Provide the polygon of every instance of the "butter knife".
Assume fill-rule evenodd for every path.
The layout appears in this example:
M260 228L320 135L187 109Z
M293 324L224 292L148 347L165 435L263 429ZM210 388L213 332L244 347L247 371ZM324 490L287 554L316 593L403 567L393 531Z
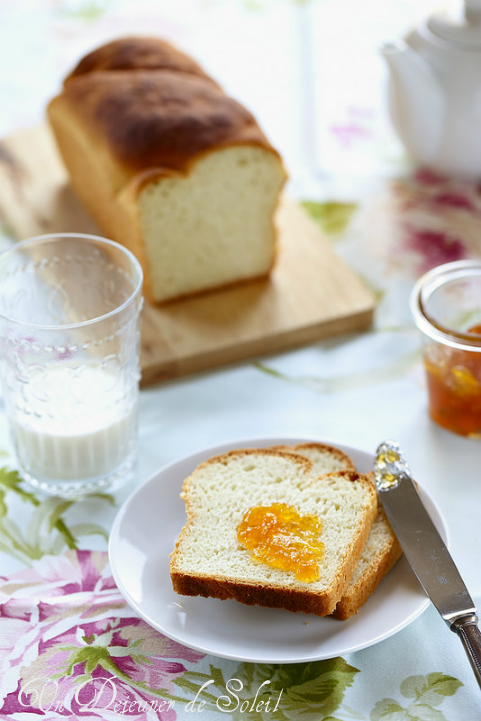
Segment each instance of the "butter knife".
M385 441L377 448L374 469L374 476L379 498L407 559L427 595L451 630L459 635L469 659L479 685L481 686L481 634L478 627L478 621L476 608L444 542L427 512L414 483L408 466L397 443L393 441Z

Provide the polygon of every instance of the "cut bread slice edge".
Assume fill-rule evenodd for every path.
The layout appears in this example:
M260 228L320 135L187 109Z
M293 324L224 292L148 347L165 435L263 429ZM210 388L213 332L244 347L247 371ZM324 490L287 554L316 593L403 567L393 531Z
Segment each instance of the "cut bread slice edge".
M384 510L380 507L376 518L372 525L367 541L354 572L344 593L336 605L333 616L340 620L346 620L358 612L361 607L365 604L391 569L402 555L402 549L390 525Z
M317 477L313 475L313 462L295 453L272 448L239 450L217 456L200 465L183 483L182 495L186 505L187 521L177 541L171 557L170 571L174 591L182 595L233 599L248 605L258 605L323 616L331 614L350 580L364 547L377 512L377 493L371 478L355 471L338 471ZM322 539L325 551L319 563L320 580L310 583L298 582L293 573L271 568L252 559L248 551L237 541L237 528L247 510L256 505L268 505L275 502L283 502L293 506L301 513L315 513L323 522Z
M380 505L377 516L373 523L367 540L353 574L347 586L332 615L339 620L346 620L358 612L378 587L380 583L402 555L402 550L383 509ZM286 450L297 453L309 459L313 464L313 473L342 469L354 471L355 467L350 457L342 451L324 444L314 443L306 443L293 446L283 446Z

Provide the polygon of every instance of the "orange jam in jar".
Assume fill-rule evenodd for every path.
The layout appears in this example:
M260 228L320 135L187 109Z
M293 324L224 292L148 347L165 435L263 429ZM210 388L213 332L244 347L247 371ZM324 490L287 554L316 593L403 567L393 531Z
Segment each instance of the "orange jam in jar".
M419 278L411 293L410 306L416 325L422 333L430 415L435 422L448 430L473 439L481 439L481 259L465 259L436 266Z
M294 507L284 503L274 503L268 506L259 505L249 509L237 529L237 537L240 543L246 547L254 559L274 568L292 572L299 581L310 583L319 579L319 561L323 554L324 544L318 539L322 529L322 521L313 514L300 514Z
M466 350L444 346L436 346L426 350L424 361L425 365L429 399L429 411L433 420L443 427L456 433L473 438L481 438L481 352ZM477 325L470 328L467 332L475 338L478 334L481 346L481 325Z

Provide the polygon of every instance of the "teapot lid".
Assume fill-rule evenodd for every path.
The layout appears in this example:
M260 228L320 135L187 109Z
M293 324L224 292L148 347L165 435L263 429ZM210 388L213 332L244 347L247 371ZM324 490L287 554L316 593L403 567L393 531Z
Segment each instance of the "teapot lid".
M477 49L481 50L481 0L464 0L463 6L461 6L456 14L436 14L430 17L427 22L427 26L433 35L461 49L467 50L472 49Z

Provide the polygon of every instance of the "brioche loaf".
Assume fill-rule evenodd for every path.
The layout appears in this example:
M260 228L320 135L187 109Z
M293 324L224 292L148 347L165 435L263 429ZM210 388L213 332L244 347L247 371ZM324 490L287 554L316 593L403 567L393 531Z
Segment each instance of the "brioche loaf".
M341 620L346 620L360 609L376 589L381 581L396 562L402 554L402 550L383 509L379 506L378 514L372 525L368 538L350 581L332 615ZM317 474L341 470L355 470L355 466L350 458L338 449L320 443L306 443L296 445L292 447L284 446L286 450L297 453L309 459L313 464L312 473Z
M171 558L170 571L174 590L182 595L235 599L245 604L255 604L324 616L332 613L354 570L377 512L377 497L374 484L369 477L352 472L340 471L315 478L312 473L312 463L299 455L273 449L233 451L213 458L199 466L184 482L182 496L186 505L187 521L177 541ZM319 563L320 579L309 583L298 581L293 573L273 568L253 560L248 551L237 541L237 528L247 510L258 505L267 505L278 502L292 505L299 513L316 515L322 522L321 540L325 547Z
M143 265L146 295L152 302L161 302L269 274L274 263L276 239L274 215L286 174L280 156L272 147L249 111L230 97L193 60L159 38L129 37L110 42L85 56L65 80L62 92L48 104L48 118L73 186L106 235L130 248Z

